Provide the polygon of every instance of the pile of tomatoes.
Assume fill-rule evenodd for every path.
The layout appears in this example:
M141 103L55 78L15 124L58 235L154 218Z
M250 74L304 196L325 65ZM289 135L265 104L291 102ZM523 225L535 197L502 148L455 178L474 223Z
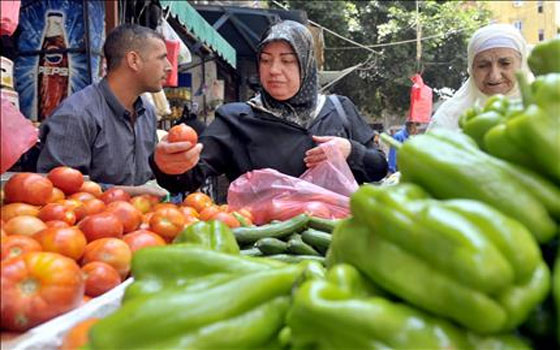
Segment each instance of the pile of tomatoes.
M50 171L46 177L33 173L19 173L12 176L3 188L3 205L1 209L1 330L24 331L69 311L117 286L129 276L132 254L143 247L169 244L187 226L199 220L221 220L233 228L241 224L226 206L215 205L210 197L199 192L189 194L182 204L161 203L158 197L146 195L132 197L122 189L111 188L104 192L98 183L83 180L83 175L77 170L67 167L59 167ZM243 210L235 215L242 215L249 224L253 218L248 211Z

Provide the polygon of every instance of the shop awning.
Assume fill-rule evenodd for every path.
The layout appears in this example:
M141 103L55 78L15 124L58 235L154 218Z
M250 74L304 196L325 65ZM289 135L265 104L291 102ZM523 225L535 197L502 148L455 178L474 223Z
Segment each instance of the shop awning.
M202 42L212 49L235 69L236 66L236 50L209 24L186 0L182 1L172 0L159 0L163 9L167 8L188 30Z

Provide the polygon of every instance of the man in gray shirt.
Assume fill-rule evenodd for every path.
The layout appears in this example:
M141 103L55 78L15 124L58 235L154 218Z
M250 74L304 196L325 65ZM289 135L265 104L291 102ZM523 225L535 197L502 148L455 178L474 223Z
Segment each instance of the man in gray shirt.
M139 95L145 92L159 92L171 68L167 55L166 45L162 36L149 28L130 24L124 24L113 29L108 35L104 45L104 53L107 64L107 75L102 81L91 85L65 99L41 127L40 137L43 143L37 166L38 172L47 172L53 168L62 165L73 167L88 175L92 181L109 185L119 185L133 195L141 193L150 193L149 188L141 186L153 177L148 160L157 142L156 129L157 123L154 108Z

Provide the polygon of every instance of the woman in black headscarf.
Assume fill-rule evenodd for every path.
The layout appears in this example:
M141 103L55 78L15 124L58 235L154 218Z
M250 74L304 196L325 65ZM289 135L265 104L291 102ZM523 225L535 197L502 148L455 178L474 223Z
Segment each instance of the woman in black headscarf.
M214 120L201 136L199 144L159 142L150 162L158 183L172 192L191 191L197 188L206 177L225 174L230 181L249 171L264 168L272 168L289 175L297 177L326 158L319 144L330 141L336 145L346 159L358 183L381 180L387 174L387 163L383 154L373 145L374 132L362 118L353 103L347 97L331 95L327 97L318 93L317 68L314 55L312 35L305 26L293 21L284 21L270 27L264 34L258 48L258 70L262 88L259 94L247 102L225 104L216 111Z

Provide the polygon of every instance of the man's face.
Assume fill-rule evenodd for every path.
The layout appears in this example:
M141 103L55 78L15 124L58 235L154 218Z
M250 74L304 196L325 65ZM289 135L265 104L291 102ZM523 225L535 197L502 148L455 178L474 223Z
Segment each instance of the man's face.
M171 65L167 57L167 49L164 41L156 37L149 37L146 42L146 46L142 50L140 54L142 64L139 73L143 89L147 92L157 92L161 90L166 79L171 70Z

